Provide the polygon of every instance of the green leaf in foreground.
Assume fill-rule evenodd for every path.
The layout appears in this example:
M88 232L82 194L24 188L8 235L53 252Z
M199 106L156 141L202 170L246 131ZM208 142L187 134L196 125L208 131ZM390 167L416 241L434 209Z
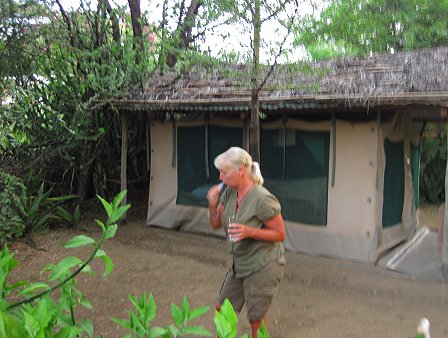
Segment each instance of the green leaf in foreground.
M114 264L111 258L105 254L104 250L99 249L96 253L95 256L99 258L104 261L105 265L105 270L103 274L103 277L107 277L113 270L114 268Z
M202 327L196 326L189 326L191 327L186 327L182 329L182 334L189 335L208 336L212 336L211 332L206 329Z
M47 290L50 289L49 285L45 283L41 282L37 282L22 290L21 291L20 293L23 294L31 293L37 290L43 289Z
M204 314L209 311L210 307L211 306L204 306L202 307L196 308L192 310L189 314L189 320L191 320L200 316Z
M72 256L68 256L70 257L67 257L61 261L55 266L53 270L53 274L50 276L48 280L51 281L55 280L59 278L65 274L69 272L69 270L73 267L78 266L83 263L78 257Z
M122 217L125 213L131 206L130 204L126 204L128 205L118 207L110 216L110 223L114 223L121 219Z
M106 234L105 238L109 239L114 237L116 233L118 227L117 224L112 224L107 227Z
M67 248L74 248L83 246L91 244L95 245L96 244L95 240L88 236L83 235L79 235L72 238L68 241L65 243L64 247Z
M98 199L100 200L103 205L103 206L106 211L108 216L110 217L112 215L113 211L113 207L104 199L101 196L97 195Z

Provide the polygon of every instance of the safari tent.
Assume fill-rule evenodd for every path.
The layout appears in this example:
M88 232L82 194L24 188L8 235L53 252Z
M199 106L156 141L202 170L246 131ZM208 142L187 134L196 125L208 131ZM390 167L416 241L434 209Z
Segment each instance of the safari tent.
M348 58L273 68L265 86L260 93L261 130L260 135L260 164L266 187L276 195L281 203L287 231L286 248L291 251L339 258L363 262L375 262L382 253L411 237L416 230L418 201L419 145L425 121L445 120L448 101L448 86L447 47L399 53ZM179 230L224 236L223 232L212 230L208 223L206 192L211 185L219 182L219 174L213 164L214 157L234 144L247 149L250 118L250 82L244 77L245 67L227 65L223 67L195 67L185 74L170 74L154 77L143 92L129 98L116 99L112 102L123 113L123 124L136 113L145 113L148 120L148 152L150 160L150 178L147 225Z

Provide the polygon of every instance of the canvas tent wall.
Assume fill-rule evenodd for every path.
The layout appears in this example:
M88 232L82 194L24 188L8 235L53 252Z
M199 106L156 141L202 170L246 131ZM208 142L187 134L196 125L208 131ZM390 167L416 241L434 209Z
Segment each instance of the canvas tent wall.
M346 120L335 115L331 118L315 121L290 117L262 123L261 136L261 169L266 181L265 185L280 199L287 232L286 247L290 251L335 257L364 262L375 262L381 253L413 235L417 223L415 210L413 164L419 162L412 159L417 139L412 133L410 114L402 112L385 115L371 113L372 118L361 121ZM213 231L208 222L205 193L209 187L219 181L218 173L213 164L214 157L232 145L247 147L247 127L240 118L226 119L200 115L193 119L163 121L153 120L150 124L151 148L151 175L148 206L147 225L224 236L222 231Z
M414 185L415 202L418 206L418 177L419 149L412 134L410 119L423 124L429 121L446 122L448 114L448 47L434 48L328 60L262 67L259 77L268 79L259 93L260 111L268 116L283 109L289 116L285 126L279 121L262 122L262 167L267 185L277 179L271 186L280 197L287 222L288 237L286 245L291 250L372 262L384 251L410 236L414 231L416 219L411 190ZM212 234L207 222L204 196L197 196L216 180L212 160L218 149L224 145L226 138L217 137L226 123L244 130L235 136L243 145L247 145L247 128L242 121L248 121L252 94L250 65L220 63L213 66L194 64L186 71L169 70L154 73L134 93L98 103L95 109L107 109L112 106L122 114L121 190L126 188L127 136L127 116L143 113L150 117L152 158L148 219L147 224ZM291 154L305 154L315 164L320 176L306 166L293 172L289 169L307 162L300 157L292 158ZM202 140L202 148L182 139L189 130L181 128L192 124L197 128L192 134L195 140ZM443 257L444 272L448 269L448 231L445 230ZM325 129L310 130L319 123L309 123L317 116L328 116L320 121ZM300 200L294 200L294 192L307 192L307 204ZM341 118L341 113L373 118L363 120ZM182 149L195 160L191 164L178 152ZM173 113L195 119L173 121ZM217 116L226 117L235 114L234 119L218 120ZM194 176L186 179L189 165ZM323 217L317 221L310 210ZM209 119L201 118L200 114L211 114ZM303 188L320 186L319 191ZM444 186L448 189L448 170ZM448 228L448 213L443 226ZM199 156L193 157L199 149L203 149ZM292 190L275 189L284 186ZM286 146L278 146L281 139ZM313 118L302 119L306 115Z

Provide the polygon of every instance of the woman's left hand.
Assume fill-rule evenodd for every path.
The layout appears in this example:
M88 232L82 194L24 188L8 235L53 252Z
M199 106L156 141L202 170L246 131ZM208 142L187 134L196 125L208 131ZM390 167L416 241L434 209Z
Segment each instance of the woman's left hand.
M235 223L231 223L228 229L228 233L233 242L238 242L246 238L250 237L250 230L251 228L243 224Z
M252 227L244 224L234 223L230 224L228 231L228 234L234 242L237 242L250 237L255 240L270 242L279 242L284 241L286 236L284 222L281 213L279 213L271 219L264 222L264 227L260 228Z

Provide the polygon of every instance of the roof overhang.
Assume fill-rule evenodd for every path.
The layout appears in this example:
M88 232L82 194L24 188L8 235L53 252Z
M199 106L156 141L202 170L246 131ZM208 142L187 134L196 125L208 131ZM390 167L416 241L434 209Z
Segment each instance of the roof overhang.
M428 93L408 93L375 95L369 96L353 94L348 95L338 94L326 94L274 97L265 96L259 98L260 109L267 114L283 111L302 113L316 111L331 111L339 109L350 110L350 109L363 110L382 109L406 111L413 115L413 119L422 120L446 120L448 103L448 92L430 92ZM250 111L251 97L222 97L220 98L199 98L177 99L114 99L110 101L119 111L174 112L186 113L191 112L245 112Z

